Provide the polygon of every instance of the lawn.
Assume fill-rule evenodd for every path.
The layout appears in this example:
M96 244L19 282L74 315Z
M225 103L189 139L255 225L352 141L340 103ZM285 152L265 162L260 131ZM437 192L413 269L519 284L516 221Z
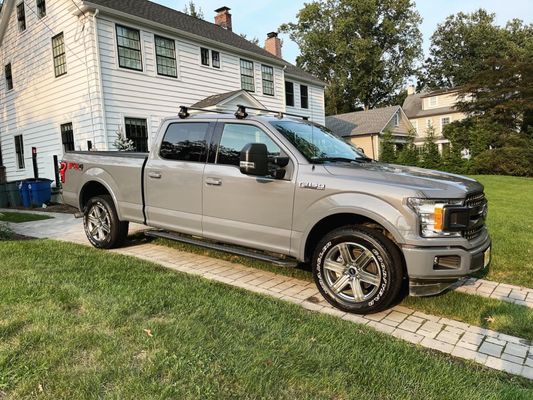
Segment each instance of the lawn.
M294 305L199 278L174 272L144 261L76 245L51 241L4 242L0 248L0 398L13 399L30 398L55 399L132 398L139 399L302 398L347 399L351 398L398 399L529 399L533 397L533 382L461 361L408 344L364 327L333 317L312 313Z
M533 288L533 178L528 178L497 176L474 176L485 185L485 190L489 203L488 225L493 241L493 261L489 272L486 278L491 280Z
M5 222L16 223L20 223L36 221L45 220L54 218L51 216L40 214L17 212L0 212L0 221Z

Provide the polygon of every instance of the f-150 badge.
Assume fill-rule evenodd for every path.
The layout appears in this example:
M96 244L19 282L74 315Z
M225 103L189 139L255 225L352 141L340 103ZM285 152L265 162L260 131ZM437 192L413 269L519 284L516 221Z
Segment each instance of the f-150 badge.
M321 190L325 190L326 186L327 185L308 182L303 182L299 183L299 185L300 188L308 189Z

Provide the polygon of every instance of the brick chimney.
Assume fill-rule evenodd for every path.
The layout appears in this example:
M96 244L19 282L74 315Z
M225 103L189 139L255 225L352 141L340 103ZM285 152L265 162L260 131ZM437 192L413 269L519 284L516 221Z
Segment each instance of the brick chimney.
M215 16L215 24L221 27L230 31L232 31L232 16L230 12L230 8L225 6L222 7L217 9L214 11L218 14Z
M265 50L274 55L280 58L282 58L282 43L280 38L278 38L278 34L275 32L271 32L267 34L267 38L265 42Z

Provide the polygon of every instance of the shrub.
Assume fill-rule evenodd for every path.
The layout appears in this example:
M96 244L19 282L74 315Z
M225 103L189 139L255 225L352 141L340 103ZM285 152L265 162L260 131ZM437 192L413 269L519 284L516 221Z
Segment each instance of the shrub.
M13 234L13 232L12 230L7 223L3 222L0 222L0 241L4 240L8 240L12 238Z
M530 146L526 147L504 147L490 150L486 150L481 153L473 160L470 172L476 174L494 174L503 175L526 176L530 177L533 176L533 147Z
M395 147L393 143L393 139L392 134L390 130L386 130L383 134L380 146L380 150L379 159L381 162L388 163L396 163L396 154Z

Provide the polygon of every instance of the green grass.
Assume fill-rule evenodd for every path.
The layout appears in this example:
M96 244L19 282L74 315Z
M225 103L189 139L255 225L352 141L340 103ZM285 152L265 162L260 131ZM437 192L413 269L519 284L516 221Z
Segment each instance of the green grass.
M516 177L500 176L474 176L485 185L485 190L489 203L488 227L493 240L493 261L486 279L533 288L533 179Z
M0 397L7 399L92 399L96 398L177 399L269 398L330 399L372 398L377 399L529 399L533 397L532 382L429 351L337 318L308 312L300 307L196 277L176 273L150 263L77 245L48 241L6 242L0 247ZM149 329L154 336L148 336L144 329Z
M54 217L46 215L29 213L17 212L0 212L0 221L8 222L13 223L21 223L51 219Z

